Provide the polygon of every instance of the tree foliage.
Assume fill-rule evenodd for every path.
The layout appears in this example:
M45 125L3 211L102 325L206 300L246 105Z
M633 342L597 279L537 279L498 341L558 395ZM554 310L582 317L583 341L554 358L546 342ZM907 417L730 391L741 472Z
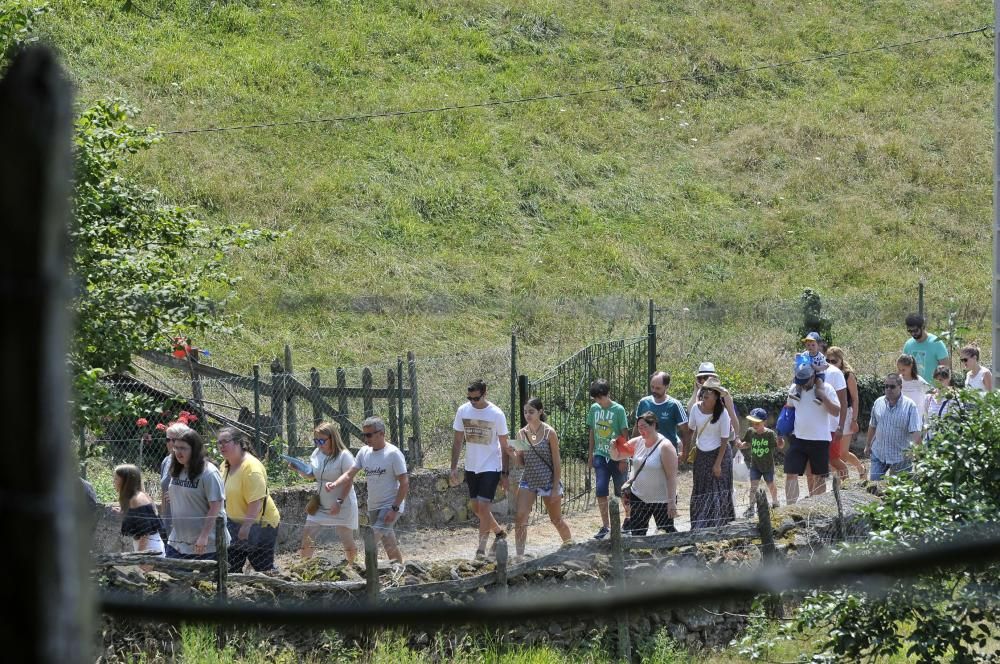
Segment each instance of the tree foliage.
M75 284L74 307L76 327L69 359L78 398L76 412L82 423L99 430L101 422L137 410L139 396L117 397L99 380L104 373L129 367L133 355L148 349L168 348L175 336L189 336L199 332L224 329L223 306L232 294L235 281L226 270L227 255L233 250L273 239L276 234L243 227L207 224L190 208L170 203L157 191L122 173L122 165L131 155L156 145L162 138L153 128L132 125L138 111L122 99L99 100L78 114L74 139L76 166L72 217L69 229L72 247L71 276ZM35 19L47 10L44 5L12 0L0 7L0 36L5 47L15 48L31 41Z
M786 639L805 632L819 634L819 654L810 656L813 661L870 661L904 653L918 662L997 662L1000 608L996 585L1000 577L1000 566L969 564L945 568L878 589L858 584L833 592L815 592L806 598L793 622L781 631ZM934 436L916 450L913 473L889 478L882 500L864 509L872 529L871 537L861 544L848 545L834 553L834 557L884 553L953 539L961 530L977 526L994 526L1000 515L1000 394L981 395L973 391L962 391L961 405L936 423ZM747 654L760 656L762 644L745 643Z

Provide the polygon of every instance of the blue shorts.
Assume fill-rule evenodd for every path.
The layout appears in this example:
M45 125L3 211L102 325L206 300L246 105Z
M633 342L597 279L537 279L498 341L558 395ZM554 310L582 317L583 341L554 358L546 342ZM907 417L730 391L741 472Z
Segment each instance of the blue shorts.
M553 496L551 484L549 487L537 489L531 489L526 482L521 481L518 487L521 490L530 491L534 491L538 497L542 497L544 498ZM560 482L556 496L562 496L564 492L563 484Z
M774 483L774 470L764 473L763 473L752 466L749 469L749 476L751 481L758 481L763 478L768 483Z
M593 463L596 477L596 497L609 497L609 483L613 481L614 487L614 492L616 497L621 497L621 488L625 480L626 471L619 470L619 462L610 460L609 458L599 455L595 455Z
M385 523L385 519L388 514L393 511L390 506L376 510L369 510L369 522L376 536L392 539L395 537L394 530L395 525L399 517L390 524Z

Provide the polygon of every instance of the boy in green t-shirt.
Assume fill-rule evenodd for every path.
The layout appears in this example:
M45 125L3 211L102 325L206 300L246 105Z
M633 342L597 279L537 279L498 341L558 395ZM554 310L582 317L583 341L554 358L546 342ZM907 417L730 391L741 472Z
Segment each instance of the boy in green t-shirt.
M603 524L593 538L599 540L607 537L610 531L609 504L610 484L613 483L615 495L620 497L622 486L626 477L627 461L612 461L610 449L611 442L620 435L628 436L628 427L627 414L624 407L610 399L610 388L607 380L599 379L591 385L589 393L593 402L589 411L586 424L589 430L588 465L595 470L597 503Z
M746 431L737 446L743 453L749 467L750 479L750 504L745 515L749 518L754 515L757 489L761 477L765 480L771 495L772 508L778 506L777 488L774 481L775 463L775 450L783 448L783 442L779 440L773 430L765 426L767 414L763 408L754 408L746 419L752 424Z

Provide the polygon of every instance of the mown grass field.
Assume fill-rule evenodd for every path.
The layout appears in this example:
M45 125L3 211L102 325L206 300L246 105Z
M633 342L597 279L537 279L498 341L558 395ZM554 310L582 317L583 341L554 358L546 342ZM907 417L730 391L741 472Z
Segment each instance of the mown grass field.
M898 316L914 306L917 279L928 279L928 309L936 322L955 309L977 329L972 336L988 348L991 207L992 47L982 34L812 64L739 74L736 69L979 27L992 21L990 2L961 0L797 2L691 1L580 2L455 0L335 1L53 0L41 34L61 49L83 104L105 95L124 96L143 109L138 122L170 130L363 114L519 97L697 75L699 79L534 103L394 118L171 136L126 166L173 201L197 206L208 219L290 231L274 246L231 256L242 282L232 311L244 322L239 332L199 341L223 364L241 368L274 355L290 342L305 365L361 364L413 349L425 357L504 344L513 327L546 362L590 339L641 329L641 301L711 308L724 316L707 324L723 346L747 339L747 306L794 301L805 285L847 304L876 302L883 315L857 338L898 349L904 336ZM747 345L770 343L781 334L770 333Z

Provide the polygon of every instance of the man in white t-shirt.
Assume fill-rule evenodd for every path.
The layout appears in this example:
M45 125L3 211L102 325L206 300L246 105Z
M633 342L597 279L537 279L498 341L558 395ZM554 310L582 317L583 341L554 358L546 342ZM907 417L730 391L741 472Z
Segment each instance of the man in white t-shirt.
M485 399L487 388L484 380L476 379L467 388L467 402L457 409L453 425L454 436L451 460L451 483L456 486L459 482L457 467L463 443L465 443L465 477L474 511L479 520L479 541L475 557L484 557L490 533L494 534L495 539L491 548L495 548L497 540L506 538L506 532L497 522L490 509L499 484L508 492L508 430L506 416L500 408Z
M795 371L795 383L800 389L800 399L787 401L786 405L795 409L794 435L785 454L784 469L786 476L786 504L795 504L799 495L799 478L808 464L815 475L815 483L809 486L809 495L818 495L826 492L826 477L829 473L829 458L831 437L831 416L839 418L841 410L837 394L827 381L820 383L816 381L815 369L812 364L802 364Z
M346 483L352 483L354 478L361 470L365 471L367 486L367 507L370 523L377 543L381 542L389 560L402 564L403 559L394 530L394 525L400 514L405 511L405 501L409 488L408 473L404 456L398 448L385 440L385 424L381 417L374 416L363 420L362 429L366 444L359 450L352 467L333 482L327 482L324 488L330 493Z

